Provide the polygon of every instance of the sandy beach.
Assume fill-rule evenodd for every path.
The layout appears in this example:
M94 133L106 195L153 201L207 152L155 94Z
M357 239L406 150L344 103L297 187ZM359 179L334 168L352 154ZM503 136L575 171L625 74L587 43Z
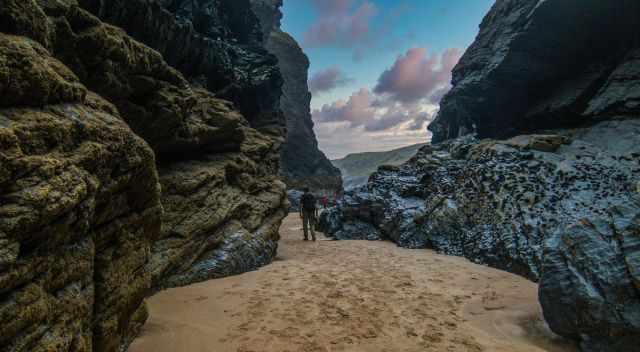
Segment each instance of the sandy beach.
M420 351L567 352L575 350L554 337L545 327L537 300L537 285L517 276L471 263L464 259L439 255L432 251L402 249L389 242L329 241L320 236L319 242L302 242L300 217L291 214L283 224L278 258L274 263L256 272L164 291L149 299L150 317L141 335L129 349L133 352L226 352L314 352L327 351L416 352Z

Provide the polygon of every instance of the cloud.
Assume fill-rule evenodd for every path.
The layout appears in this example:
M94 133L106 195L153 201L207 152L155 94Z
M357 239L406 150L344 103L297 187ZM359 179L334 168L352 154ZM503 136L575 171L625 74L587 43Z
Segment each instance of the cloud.
M357 2L354 0L313 0L312 3L317 10L319 15L317 20L304 35L303 44L307 47L328 47L330 46L351 48L366 40L371 31L371 22L378 12L377 8L371 1L365 1L356 6Z
M400 1L382 13L372 0L309 0L316 11L318 16L303 35L302 45L306 48L321 48L326 47L352 50L352 58L354 62L360 62L365 60L368 54L375 50L386 50L390 47L398 47L407 39L396 33L397 23L405 13L411 11L412 7L407 1Z
M435 115L436 114L427 112L423 112L416 117L408 127L408 130L413 131L415 131L426 130L427 124L433 121Z
M341 69L337 67L332 67L322 71L317 72L310 78L309 83L309 88L312 93L317 94L330 91L338 87L344 86L355 81L352 79L347 77L345 73Z
M334 158L350 152L373 150L387 150L406 145L428 141L430 136L426 128L436 114L440 100L450 90L451 72L461 56L461 51L457 49L450 49L440 54L429 54L425 48L413 48L398 57L392 65L381 74L374 89L362 88L355 92L348 98L336 101L313 110L312 114L316 125L316 132L322 149Z
M347 11L351 8L355 1L356 0L312 0L313 5L317 8L320 13L325 14L338 14L343 13Z
M462 55L462 51L458 49L449 49L440 55L434 54L429 56L426 48L413 48L408 50L406 54L398 57L392 67L382 73L374 90L375 94L385 95L398 102L405 104L411 104L426 99L431 102L438 102L450 87L451 71Z
M325 104L319 109L313 110L313 118L316 123L334 123L338 122L345 123L347 128L361 128L365 132L380 132L392 129L408 123L412 126L419 124L425 120L423 106L417 106L407 107L390 100L381 99L373 94L367 88L361 88L360 90L352 94L348 100L340 100L330 104Z
M316 122L348 122L352 126L362 126L370 119L374 117L375 113L375 109L372 105L373 100L373 96L368 89L363 88L352 94L348 100L340 100L333 103L323 105L321 109L317 109L313 111L313 117Z
M365 124L364 127L365 131L370 132L386 131L399 125L411 119L411 117L408 112L404 111L392 111L384 114L382 118L372 119Z
M373 132L365 132L362 127L356 128L345 128L346 123L325 123L316 125L316 133L323 152L331 159L337 159L346 156L346 154L353 153L373 151L386 151L414 144L423 143L427 142L430 138L430 134L426 129L413 131Z

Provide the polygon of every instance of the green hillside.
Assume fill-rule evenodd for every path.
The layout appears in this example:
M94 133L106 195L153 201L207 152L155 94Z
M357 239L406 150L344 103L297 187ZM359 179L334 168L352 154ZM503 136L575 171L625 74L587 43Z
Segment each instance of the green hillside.
M419 149L427 144L424 144L419 144L383 152L370 152L350 154L342 159L332 160L333 165L341 170L345 189L357 187L366 183L370 175L377 170L380 165L399 165L407 161L416 154Z

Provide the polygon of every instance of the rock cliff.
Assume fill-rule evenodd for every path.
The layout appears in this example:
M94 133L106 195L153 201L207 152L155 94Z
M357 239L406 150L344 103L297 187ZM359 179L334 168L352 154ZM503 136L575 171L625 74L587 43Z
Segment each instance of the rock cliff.
M259 24L247 2L200 2L197 9L176 2L146 1L4 0L0 5L0 162L0 338L1 351L118 351L129 343L147 317L143 298L159 289L252 270L271 261L277 248L278 227L286 211L285 185L279 179L279 156L285 128L279 107L282 81L275 58L259 46L263 45ZM161 46L182 41L181 51ZM112 24L132 25L128 33Z
M277 65L277 59L265 50L259 21L251 9L249 0L226 1L222 0L191 1L186 0L79 0L81 6L106 22L125 29L129 35L161 53L168 64L177 69L194 85L205 88L220 98L234 102L253 127L277 134L283 133L284 122L280 107L281 88L283 81Z
M281 101L281 107L287 122L287 137L282 149L282 172L286 183L289 189L300 189L304 187L310 187L315 193L333 196L342 191L342 181L339 169L335 168L323 153L319 150L317 140L313 128L314 126L310 111L311 96L307 82L308 78L309 60L297 43L291 36L280 29L280 20L282 16L279 9L282 4L282 0L252 0L252 4L263 26L267 50L278 58L280 70L284 78L283 95Z
M479 36L454 70L453 89L444 99L437 119L430 127L438 144L426 146L409 162L399 167L385 166L373 175L367 185L347 194L337 207L322 214L321 226L338 239L389 239L404 247L434 249L520 274L540 283L540 298L546 319L554 332L578 342L584 351L632 351L640 341L640 244L640 195L637 188L640 171L640 76L638 72L639 38L636 33L640 11L638 2L503 0L497 2L482 23Z
M637 58L632 60L632 51L640 45L640 37L636 34L640 21L640 3L633 0L608 1L590 0L549 1L539 0L498 0L481 24L480 33L453 71L453 88L442 101L439 114L429 128L433 133L433 141L437 142L475 132L482 138L508 137L545 128L580 126L616 115L636 116L640 96L637 84L628 84L629 78L638 76Z

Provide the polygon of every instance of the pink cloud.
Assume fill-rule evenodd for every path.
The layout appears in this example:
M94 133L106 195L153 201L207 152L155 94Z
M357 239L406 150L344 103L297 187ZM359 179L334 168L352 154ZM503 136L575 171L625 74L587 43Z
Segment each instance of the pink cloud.
M303 45L310 47L323 47L327 46L348 47L353 47L359 44L359 42L366 40L371 31L371 21L376 16L378 11L375 5L368 1L364 1L358 7L355 0L314 0L313 3L319 14L319 18L304 35Z
M325 14L338 14L343 13L348 11L350 7L354 4L355 0L312 0L313 3L320 13Z
M389 96L393 100L403 103L414 103L424 99L434 102L435 98L441 98L450 86L451 72L461 57L462 51L458 49L449 49L440 55L434 54L429 56L426 48L413 48L408 50L406 54L398 57L393 65L380 76L374 90L377 94Z
M406 123L410 123L407 129L412 130L420 129L416 126L423 126L427 119L430 119L430 114L420 111L414 107L409 108L389 100L380 99L373 94L366 88L362 88L358 91L353 93L348 100L340 100L330 104L326 104L320 109L313 110L313 119L318 123L344 122L348 123L348 128L357 128L362 127L365 132L378 132L385 131Z
M320 109L313 111L313 117L318 122L349 122L351 126L360 126L364 124L375 115L375 111L372 105L374 98L370 91L365 88L363 88L352 94L348 100L340 100L330 104L326 104Z

